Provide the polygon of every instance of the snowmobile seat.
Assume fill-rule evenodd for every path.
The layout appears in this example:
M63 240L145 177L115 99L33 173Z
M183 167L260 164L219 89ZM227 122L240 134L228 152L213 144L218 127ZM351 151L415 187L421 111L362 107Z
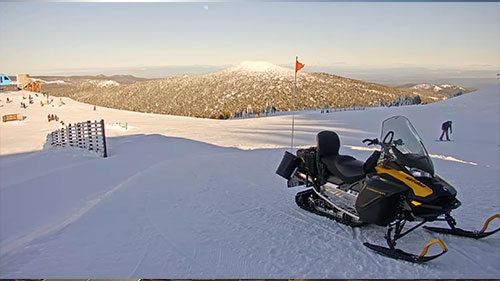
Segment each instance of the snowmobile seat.
M354 157L347 155L337 155L335 156L326 156L321 159L326 166L329 172L333 174L341 179L346 183L353 183L363 178L365 175L363 167L365 162L355 159Z
M345 155L339 155L340 140L337 134L331 131L323 131L317 134L317 150L318 160L326 166L328 172L347 183L352 183L364 177L365 175L363 167L364 162L358 160L351 156Z

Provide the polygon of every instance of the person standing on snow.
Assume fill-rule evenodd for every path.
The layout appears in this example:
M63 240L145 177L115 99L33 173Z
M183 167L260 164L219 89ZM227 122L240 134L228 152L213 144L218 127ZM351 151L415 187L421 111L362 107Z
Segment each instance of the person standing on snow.
M442 133L440 137L440 141L443 141L443 137L446 133L446 140L449 141L450 141L448 133L448 129L451 135L452 131L452 121L447 121L443 123L442 124Z

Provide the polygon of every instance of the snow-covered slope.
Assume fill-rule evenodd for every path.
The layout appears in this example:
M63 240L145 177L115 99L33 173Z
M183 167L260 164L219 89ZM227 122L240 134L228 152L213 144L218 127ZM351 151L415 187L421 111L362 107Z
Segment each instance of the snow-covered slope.
M0 278L9 278L196 278L497 278L500 274L500 234L480 241L430 233L420 229L399 241L398 247L418 254L427 241L440 237L450 249L445 255L427 264L416 265L379 256L363 246L361 242L383 243L385 228L369 226L354 229L301 210L295 205L294 196L301 188L287 189L285 181L273 173L290 142L291 115L239 120L212 120L138 113L108 109L80 103L67 98L54 100L54 106L40 106L38 97L26 110L18 107L27 92L1 94L0 114L21 113L27 117L24 121L0 123ZM438 173L456 187L463 205L454 212L460 226L467 229L480 229L486 217L500 212L499 125L499 87L495 86L471 94L428 105L321 114L317 111L304 111L295 115L295 144L306 146L314 144L316 133L324 129L335 130L340 134L343 145L340 152L364 159L370 154L360 140L379 136L381 120L401 113L409 118L424 140ZM74 149L49 148L42 150L45 135L59 125L47 122L47 114L56 114L67 123L103 119L111 126L107 129L109 158L100 158L91 152ZM435 142L440 133L440 123L446 120L453 120L453 142ZM500 220L495 220L490 227L500 227ZM6 105L5 95L15 101ZM127 130L116 123L128 123Z

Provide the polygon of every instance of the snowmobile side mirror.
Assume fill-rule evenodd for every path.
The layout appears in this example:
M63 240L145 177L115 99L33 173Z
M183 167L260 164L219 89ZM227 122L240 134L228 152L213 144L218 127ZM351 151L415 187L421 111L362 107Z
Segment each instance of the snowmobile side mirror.
M394 140L394 142L393 142L395 146L399 146L404 145L404 143L402 139L396 139L398 140Z

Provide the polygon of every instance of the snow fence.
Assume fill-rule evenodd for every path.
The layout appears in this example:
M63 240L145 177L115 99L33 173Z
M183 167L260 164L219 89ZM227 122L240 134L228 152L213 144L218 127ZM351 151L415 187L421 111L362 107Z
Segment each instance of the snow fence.
M70 124L47 135L47 144L54 146L68 146L82 148L97 152L102 157L107 157L107 152L105 132L105 125L104 120L92 122L88 121L74 124Z

